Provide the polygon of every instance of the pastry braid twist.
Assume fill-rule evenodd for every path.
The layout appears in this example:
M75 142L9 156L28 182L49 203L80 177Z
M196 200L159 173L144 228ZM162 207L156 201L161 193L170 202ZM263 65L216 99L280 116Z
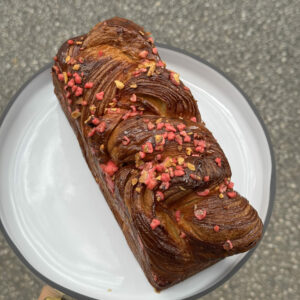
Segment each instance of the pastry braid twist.
M64 43L57 54L53 68L53 78L56 94L77 136L84 155L91 170L126 237L127 241L152 285L158 289L166 288L207 267L227 256L246 251L253 247L262 235L262 223L255 209L233 189L230 166L221 148L202 120L195 101L189 89L179 79L179 75L167 69L165 64L160 58L152 37L141 27L130 21L116 17L96 25L88 34L71 39Z

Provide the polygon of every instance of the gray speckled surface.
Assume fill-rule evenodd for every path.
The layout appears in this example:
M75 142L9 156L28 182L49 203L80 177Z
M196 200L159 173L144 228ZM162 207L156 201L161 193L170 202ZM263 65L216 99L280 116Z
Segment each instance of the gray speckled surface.
M267 125L274 147L277 166L277 191L273 214L267 233L255 253L242 269L225 284L202 299L299 299L300 257L300 191L299 187L300 177L300 101L299 97L300 77L300 4L298 0L206 1L176 0L160 1L44 1L16 1L0 0L0 72L1 83L0 96L0 112L2 112L12 96L24 82L51 59L60 44L69 37L86 32L99 21L116 15L129 18L141 24L154 35L156 41L184 49L205 59L215 65L235 81L250 97ZM22 265L0 233L0 300L19 299L36 299L43 283Z

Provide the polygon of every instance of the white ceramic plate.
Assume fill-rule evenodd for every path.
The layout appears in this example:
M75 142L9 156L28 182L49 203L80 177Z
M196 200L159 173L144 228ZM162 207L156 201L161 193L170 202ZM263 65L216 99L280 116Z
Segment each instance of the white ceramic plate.
M0 218L3 232L18 255L36 274L56 287L78 298L137 300L186 299L195 299L210 291L230 277L246 260L250 253L229 257L179 284L157 294L147 280L129 248L121 231L88 168L75 137L64 115L54 94L49 65L23 86L3 115L0 130ZM271 148L262 123L249 102L239 89L222 74L210 65L178 50L160 46L160 53L170 69L177 71L184 82L191 90L198 103L202 117L219 142L230 163L236 188L255 207L266 226L270 216L274 193L274 165Z

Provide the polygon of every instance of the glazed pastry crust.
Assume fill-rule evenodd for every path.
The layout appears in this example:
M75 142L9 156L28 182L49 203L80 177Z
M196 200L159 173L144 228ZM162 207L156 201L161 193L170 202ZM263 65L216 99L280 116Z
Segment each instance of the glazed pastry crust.
M225 155L217 142L202 120L195 100L189 90L180 80L178 74L167 69L157 52L153 39L143 28L128 20L116 17L97 24L89 33L69 40L62 45L57 54L52 72L55 93L67 118L76 135L84 156L93 175L122 230L129 246L140 264L150 283L158 290L169 287L202 270L228 256L247 251L256 245L262 234L263 225L256 211L247 200L235 191L230 180L231 170Z

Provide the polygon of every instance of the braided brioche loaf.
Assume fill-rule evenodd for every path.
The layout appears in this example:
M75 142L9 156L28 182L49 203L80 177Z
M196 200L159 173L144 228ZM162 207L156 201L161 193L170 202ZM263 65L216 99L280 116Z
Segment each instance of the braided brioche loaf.
M164 62L160 59L152 37L143 28L128 20L116 17L96 25L88 34L71 39L62 45L56 57L52 72L56 95L77 137L84 156L93 175L100 187L123 232L130 247L141 266L150 283L158 290L166 288L217 262L227 256L246 251L253 247L262 235L262 223L257 213L247 200L233 190L230 166L221 148L202 120L195 101L190 91L179 79L179 75L167 69Z

